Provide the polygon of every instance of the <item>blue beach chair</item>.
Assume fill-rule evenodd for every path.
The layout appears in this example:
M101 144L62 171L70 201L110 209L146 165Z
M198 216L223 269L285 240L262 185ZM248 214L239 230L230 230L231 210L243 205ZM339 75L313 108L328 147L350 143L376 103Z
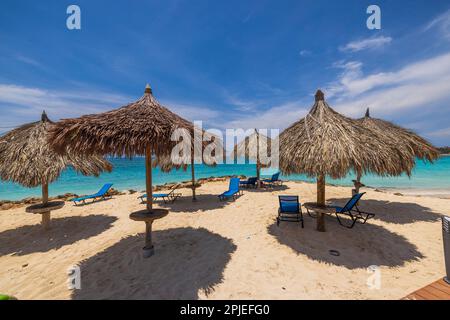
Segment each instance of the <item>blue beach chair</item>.
M256 188L257 186L257 181L258 181L257 177L251 177L247 179L249 180L240 181L240 186L245 187L249 187Z
M231 178L230 181L229 185L229 189L225 192L219 195L218 196L221 201L232 197L234 200L238 195L242 194L242 189L241 191L239 187L240 183L240 179L238 178Z
M280 172L273 174L271 178L269 179L263 179L262 181L264 185L265 186L272 187L277 186L281 186L282 184L282 180L279 179Z
M175 193L175 191L181 186L178 184L174 186L169 193L156 193L152 195L153 200L163 199L164 203L170 202L169 201L173 203L174 202L180 197L183 195L180 193ZM147 194L145 194L143 195L138 197L138 199L141 199L141 202L144 202L144 199L147 198Z
M78 203L83 202L81 203L86 204L86 200L90 199L94 200L91 202L95 202L97 198L101 198L99 199L104 200L108 197L108 191L109 191L113 184L109 183L106 183L97 193L90 195L88 195L72 199L71 202L72 200L76 206L78 201Z
M280 221L295 222L301 222L301 227L304 228L304 221L300 203L299 202L299 196L279 196L279 204L280 206L278 212L277 222L277 226L279 226Z
M365 193L357 193L348 201L344 207L334 206L336 210L336 216L339 224L348 228L353 228L357 221L363 224L369 219L374 217L375 215L374 213L370 213L364 212L359 209L357 205L358 202ZM338 215L343 215L351 219L351 223L347 225L343 224Z

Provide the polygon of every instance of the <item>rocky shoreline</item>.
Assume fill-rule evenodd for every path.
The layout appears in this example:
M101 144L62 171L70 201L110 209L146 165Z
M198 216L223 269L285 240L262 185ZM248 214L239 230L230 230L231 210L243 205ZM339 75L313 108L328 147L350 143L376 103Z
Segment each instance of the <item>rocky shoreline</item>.
M40 197L28 197L23 199L14 201L12 200L0 200L0 211L23 207L26 206L42 202ZM179 183L173 182L166 183L162 185L153 186L153 190L154 192L173 188L177 184L181 186L178 188L192 188L192 181L184 181ZM218 181L224 181L235 176L226 176L222 177L217 177L201 178L196 181L196 188L200 187L204 183ZM60 200L67 201L71 201L71 199L76 198L83 195L71 193L65 193L67 194L60 195L53 197L49 197L49 201ZM121 191L111 188L107 195L111 196L128 194L133 194L138 192L137 190L129 189L131 190ZM245 176L240 176L240 178L245 179ZM145 193L145 190L140 191Z
M0 200L0 211L12 209L26 206L39 203L41 202L41 198L37 197L28 197L23 199L14 201L10 200ZM180 185L179 188L192 188L192 181L184 181L182 182L170 182L160 185L153 186L153 191L155 192L163 190L167 190L172 188L176 185ZM217 182L224 181L236 176L223 176L221 177L215 177L203 178L197 179L195 187L198 188L203 184L209 182ZM121 191L111 188L108 195L112 196L119 195L139 193L139 192L144 194L145 190L138 191L132 189ZM77 194L71 193L65 193L67 194L59 195L54 197L50 197L48 201L60 200L67 201L71 201L71 199L81 196ZM392 193L397 196L404 196L404 194L397 192L390 192L367 186L365 187L371 189L376 192L387 193ZM242 179L246 179L247 177L242 175L237 177ZM334 184L328 184L327 182L327 186L339 186ZM291 181L301 183L305 181ZM442 198L447 200L447 197Z

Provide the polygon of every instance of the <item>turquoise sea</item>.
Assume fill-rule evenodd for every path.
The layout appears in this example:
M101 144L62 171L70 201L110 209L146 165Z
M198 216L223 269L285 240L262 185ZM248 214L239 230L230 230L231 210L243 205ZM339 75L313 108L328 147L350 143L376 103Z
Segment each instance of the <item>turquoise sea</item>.
M58 180L50 185L49 190L51 196L67 193L85 194L95 192L106 182L114 183L114 188L122 190L132 189L140 191L145 188L145 173L144 158L125 159L121 158L114 158L109 160L114 164L113 172L103 174L99 177L86 177L75 172L70 168L64 171ZM371 175L363 177L363 182L368 186L379 188L394 188L419 193L450 194L450 156L443 156L433 164L425 163L418 161L412 177L403 176L392 178L383 178ZM215 177L233 175L255 176L255 164L223 164L215 167L200 165L195 165L196 178ZM41 192L40 188L26 188L14 183L0 182L0 200L16 200L32 196L40 196ZM164 173L157 169L153 169L153 184L163 184L167 182L176 182L190 180L190 168L185 172L181 170ZM328 183L346 186L352 186L351 180L355 178L354 174L349 174L346 178L338 180L327 179ZM306 181L315 181L302 175L293 175L289 176L282 176L283 179ZM275 171L271 169L261 171L263 175L268 176Z

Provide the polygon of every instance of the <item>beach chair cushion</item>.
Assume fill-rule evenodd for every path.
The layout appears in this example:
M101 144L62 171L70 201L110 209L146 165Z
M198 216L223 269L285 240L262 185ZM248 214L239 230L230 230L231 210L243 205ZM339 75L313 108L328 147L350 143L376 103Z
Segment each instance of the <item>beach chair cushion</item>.
M262 181L269 182L274 182L279 181L279 177L280 173L279 172L273 175L272 176L270 179L265 179Z
M151 195L154 197L152 198L168 197L169 195L170 194L166 194L158 193L159 194L155 194Z
M335 208L337 213L342 213L346 212L351 211L364 194L365 193L357 193L359 194L355 194L347 203L344 207L336 206L331 206Z
M230 181L229 185L229 189L223 193L218 196L220 199L233 196L240 193L241 191L239 188L240 183L240 179L238 178L231 178Z
M76 202L78 202L90 199L94 199L100 197L104 197L112 186L114 184L110 183L106 183L108 184L104 184L103 186L97 193L80 197L72 199L71 201Z
M299 209L299 205L296 203L286 203L282 202L280 205L281 212L286 213L290 213L288 212L294 213L298 213Z
M304 227L303 214L302 216L301 206L298 196L279 196L279 202L280 208L279 206L277 221L277 225L279 225L280 221L297 222L301 222L302 229Z
M299 201L298 196L279 196L279 198L280 210L279 208L280 213L298 213L300 210L300 205Z

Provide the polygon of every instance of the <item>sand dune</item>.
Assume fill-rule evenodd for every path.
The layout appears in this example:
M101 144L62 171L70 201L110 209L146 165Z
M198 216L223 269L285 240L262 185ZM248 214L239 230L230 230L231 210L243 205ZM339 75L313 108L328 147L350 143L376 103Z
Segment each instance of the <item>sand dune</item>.
M220 202L215 195L226 189L226 182L210 182L198 189L199 201L192 203L189 189L181 190L184 196L173 204L159 205L170 209L170 215L154 223L154 240L157 254L149 259L142 258L144 224L129 220L129 212L143 208L134 195L117 196L110 200L79 207L67 203L63 209L52 213L52 229L46 232L39 227L40 217L25 213L24 207L0 212L0 292L10 294L22 299L214 299L398 299L444 275L444 267L440 215L450 212L450 200L427 197L398 196L369 190L361 204L362 209L377 213L376 218L350 229L339 226L335 218L327 217L327 233L315 232L315 220L305 215L305 228L301 229L297 223L283 223L277 228L275 221L278 205L277 194L299 195L302 202L313 201L315 197L315 186L307 183L288 182L284 188L264 191L248 191L236 201ZM81 290L70 290L67 285L67 270L73 264L81 267ZM327 198L341 203L350 196L350 188L329 186L327 190ZM373 265L379 266L381 277L381 289L370 289L366 282L371 273L366 269ZM339 250L339 256L330 255L329 250Z

